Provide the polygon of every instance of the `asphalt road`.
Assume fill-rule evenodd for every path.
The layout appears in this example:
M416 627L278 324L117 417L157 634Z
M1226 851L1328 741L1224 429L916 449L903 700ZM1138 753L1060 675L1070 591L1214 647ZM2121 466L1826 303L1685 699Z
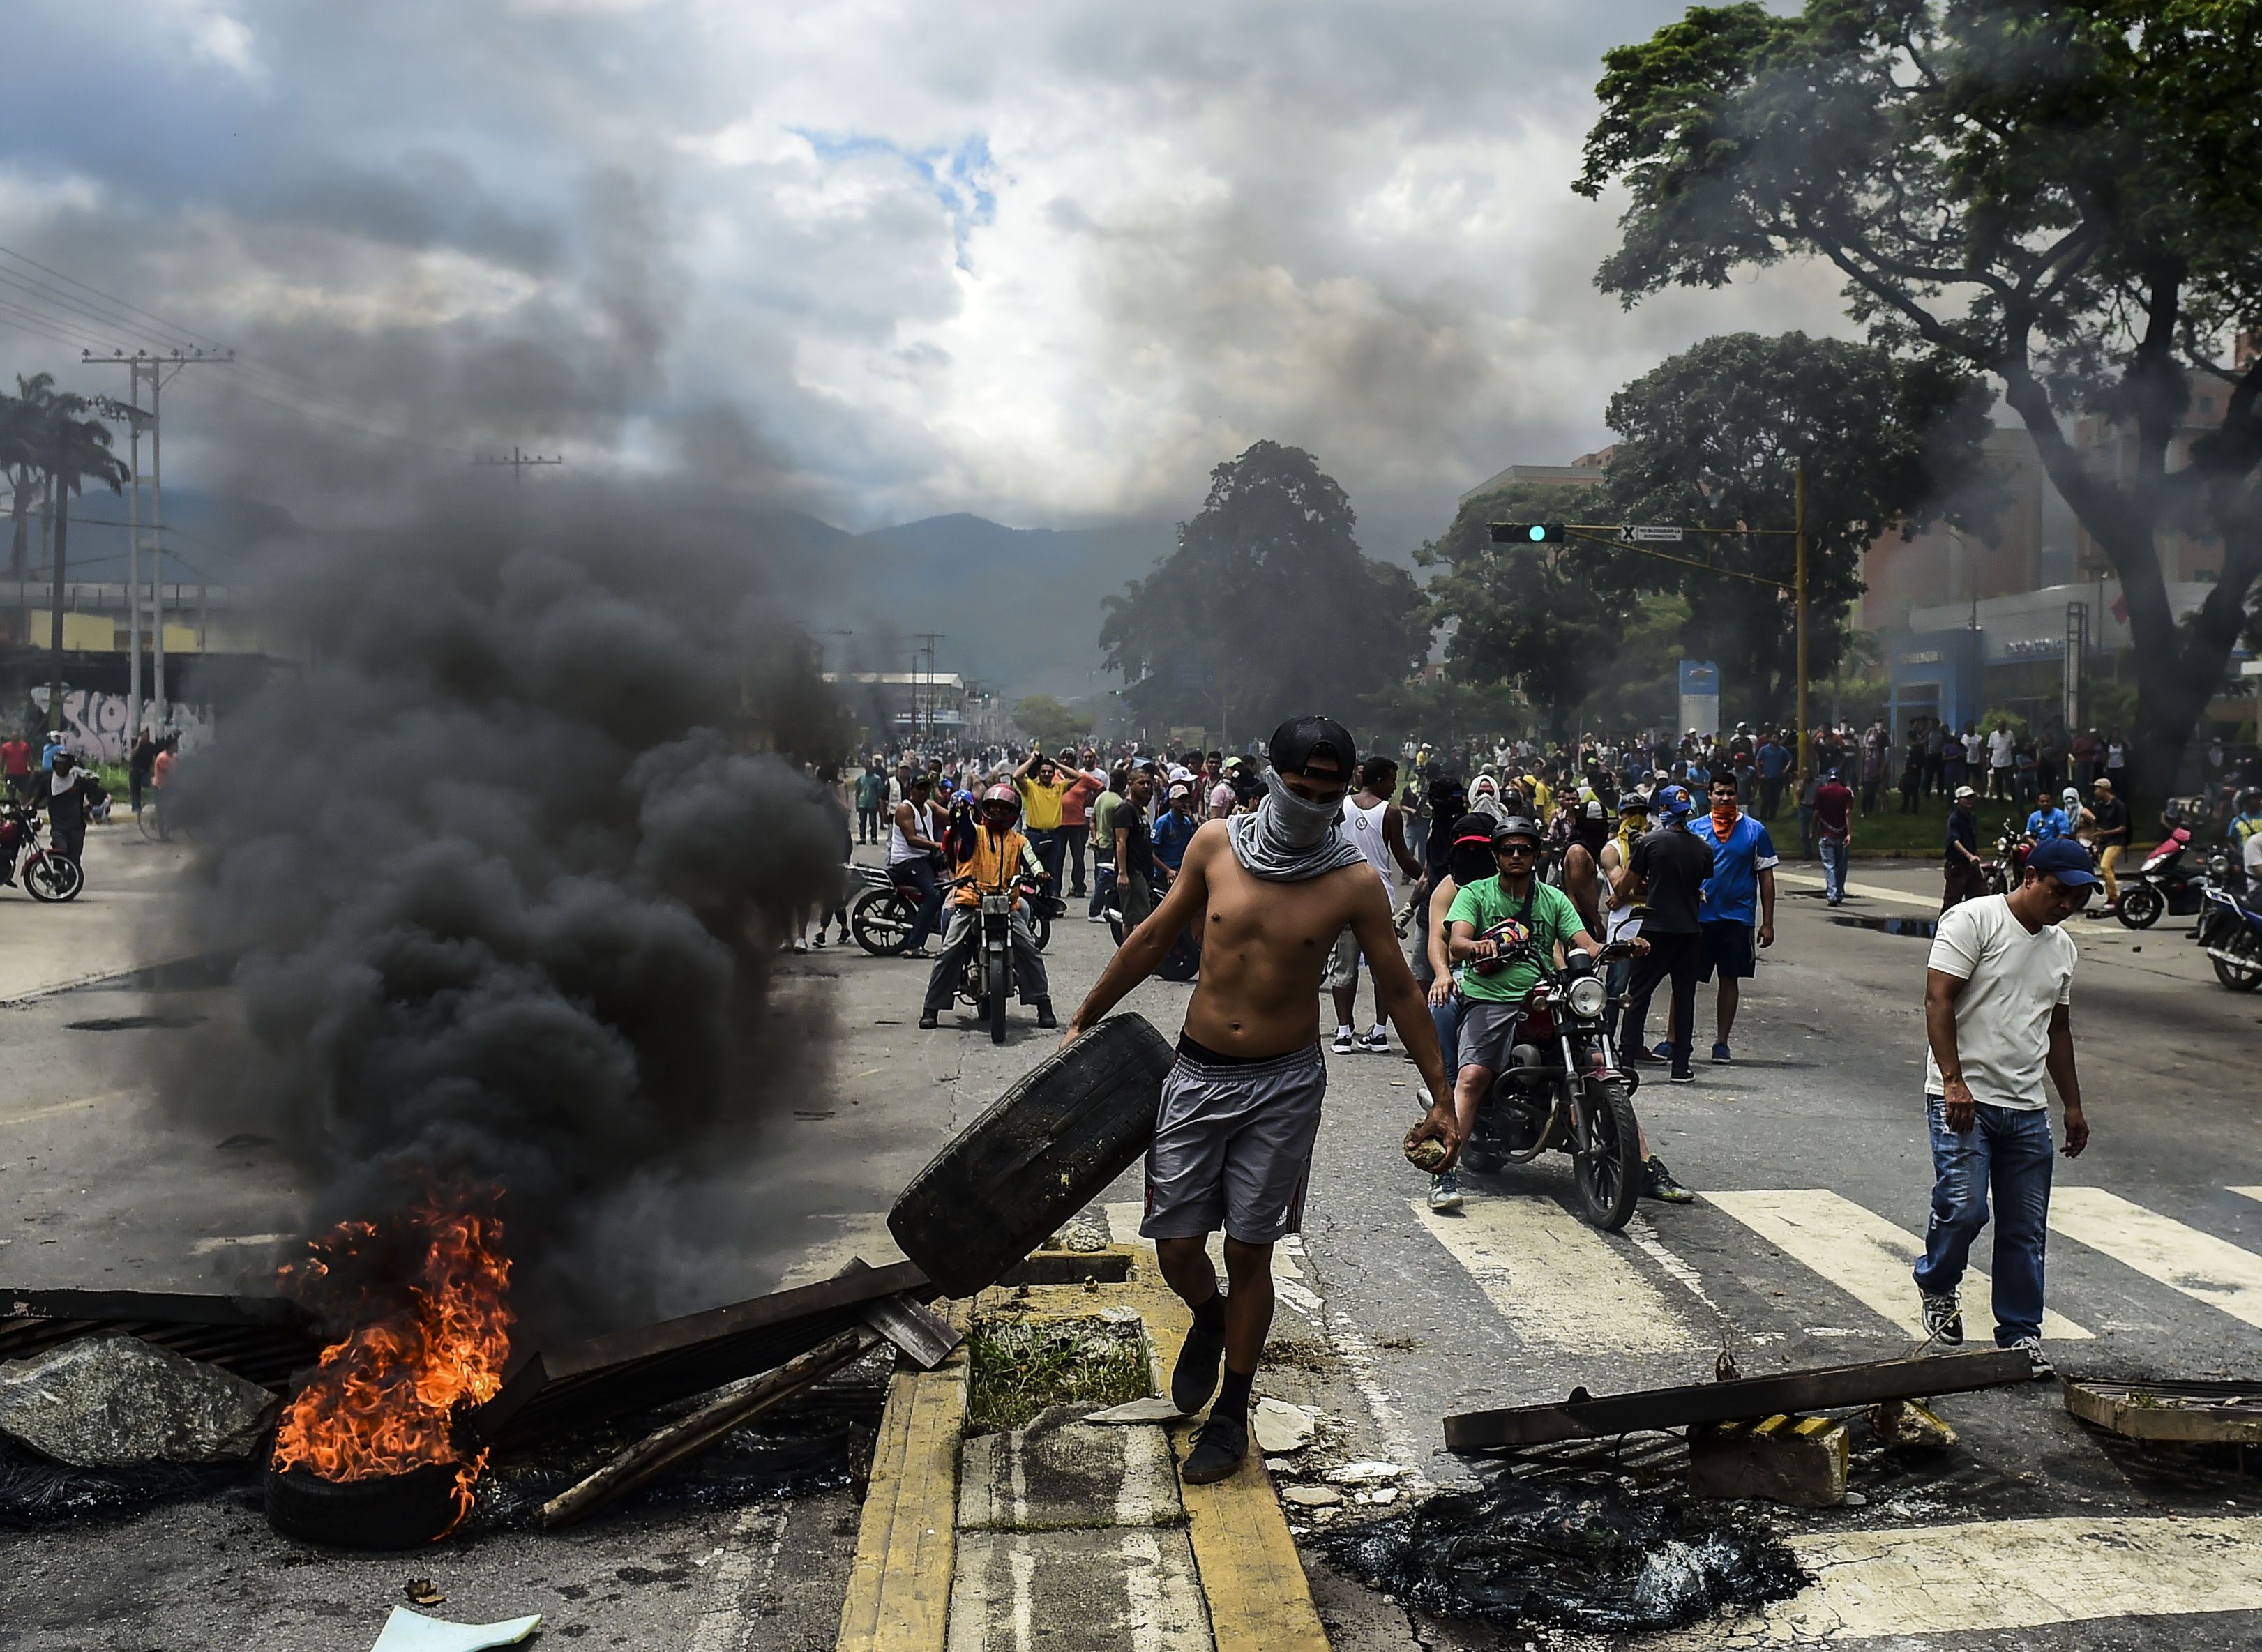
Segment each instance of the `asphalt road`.
M1683 1209L1648 1205L1624 1236L1596 1236L1571 1217L1567 1159L1477 1179L1462 1217L1430 1217L1396 1144L1420 1102L1413 1068L1399 1055L1334 1058L1303 1245L1280 1261L1288 1281L1261 1390L1322 1409L1323 1460L1380 1459L1402 1466L1408 1491L1467 1479L1472 1467L1443 1451L1438 1420L1452 1411L1709 1377L1725 1346L1747 1374L1903 1351L1914 1299L1900 1251L1923 1226L1929 1178L1920 1109L1922 938L1833 920L1924 917L1932 871L1858 865L1854 900L1831 914L1788 868L1778 943L1747 989L1732 1066L1701 1067L1694 1087L1646 1087L1638 1105L1654 1146L1704 1199ZM728 1621L751 1647L827 1645L854 1526L845 1491L760 1511L628 1514L564 1537L502 1537L402 1561L349 1561L293 1552L235 1502L187 1505L107 1530L1 1537L0 1612L10 1644L47 1648L225 1644L365 1647L407 1574L436 1576L466 1617L545 1610L563 1634L596 1645L704 1648ZM2082 1160L2060 1163L2050 1261L2051 1354L2067 1373L2201 1376L2253 1373L2262 1348L2262 1159L2247 1130L2261 1002L2219 988L2172 921L2145 936L2079 918L2075 1028L2094 1137ZM1827 1575L1840 1547L1929 1533L1970 1577L1882 1608L1936 1645L2135 1647L2249 1644L2262 1629L2262 1579L2244 1522L2262 1490L2233 1473L2106 1447L2042 1383L1941 1402L1964 1443L1927 1466L1857 1465L1866 1505L1780 1519ZM154 1103L142 1041L186 1038L232 1009L228 991L179 976L52 991L0 1009L9 1081L0 1092L0 1275L11 1284L211 1289L261 1282L302 1217L302 1194L271 1149L213 1133ZM1009 1042L994 1047L970 1019L918 1032L919 966L831 950L788 961L786 992L832 1015L836 1051L825 1092L783 1095L766 1185L800 1190L760 1276L796 1281L892 1254L881 1217L904 1180L1051 1044L1017 1008ZM1342 1646L1497 1645L1496 1635L1408 1615L1315 1562L1315 1591ZM1877 1626L1823 1589L1798 1616L1707 1627L1668 1645L1860 1638ZM2010 1542L2044 1519L2090 1566L2064 1584L2006 1593L2000 1577L2035 1573ZM1107 930L1070 918L1048 955L1063 1014L1106 961ZM1149 982L1128 1003L1173 1034L1189 988ZM1135 1173L1106 1196L1120 1239L1136 1225ZM2152 1584L2134 1589L2112 1557L2135 1552ZM161 921L140 915L141 956L162 952ZM1985 1333L1984 1292L1966 1291L1974 1329ZM782 1510L796 1537L781 1548L768 1526Z

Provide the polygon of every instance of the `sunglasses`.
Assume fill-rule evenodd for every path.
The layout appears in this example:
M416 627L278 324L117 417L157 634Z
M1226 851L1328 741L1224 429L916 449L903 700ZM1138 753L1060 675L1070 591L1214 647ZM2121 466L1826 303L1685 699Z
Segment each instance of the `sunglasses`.
M1510 844L1498 846L1496 852L1504 855L1536 855L1537 851L1536 846L1525 844Z

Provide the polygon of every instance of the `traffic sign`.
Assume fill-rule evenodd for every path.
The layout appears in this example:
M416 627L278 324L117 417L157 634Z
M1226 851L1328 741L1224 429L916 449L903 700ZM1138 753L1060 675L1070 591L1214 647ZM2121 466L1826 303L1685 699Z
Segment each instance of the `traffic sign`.
M1636 543L1681 543L1685 531L1679 526L1628 524L1622 528L1622 535L1627 542Z

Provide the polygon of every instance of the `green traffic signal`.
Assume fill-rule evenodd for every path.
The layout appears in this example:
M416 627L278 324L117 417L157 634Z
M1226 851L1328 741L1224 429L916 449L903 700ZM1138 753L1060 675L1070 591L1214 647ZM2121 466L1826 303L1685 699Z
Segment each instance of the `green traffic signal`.
M1490 538L1495 542L1514 542L1548 543L1563 542L1568 536L1563 523L1494 523L1489 525Z

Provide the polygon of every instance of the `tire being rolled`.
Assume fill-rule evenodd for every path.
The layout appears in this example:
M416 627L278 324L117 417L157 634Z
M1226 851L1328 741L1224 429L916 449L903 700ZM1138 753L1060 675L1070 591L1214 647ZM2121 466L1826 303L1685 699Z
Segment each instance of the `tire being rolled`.
M1045 1058L947 1146L905 1189L890 1212L889 1228L905 1254L951 1297L968 1297L993 1283L1100 1192L1145 1151L1153 1138L1163 1083L1176 1057L1171 1045L1141 1015L1127 1014L1109 1018L1074 1044Z
M401 1474L345 1482L328 1480L300 1467L279 1471L270 1462L264 1485L264 1509L270 1526L279 1534L306 1542L368 1550L398 1550L419 1548L442 1539L458 1521L456 1483L463 1464L451 1462L425 1465Z

